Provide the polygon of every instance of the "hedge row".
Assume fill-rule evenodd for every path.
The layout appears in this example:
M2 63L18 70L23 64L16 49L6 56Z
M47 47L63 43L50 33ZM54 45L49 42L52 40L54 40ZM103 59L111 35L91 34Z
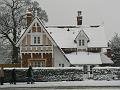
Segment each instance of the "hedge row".
M97 67L93 68L93 79L96 80L119 80L120 78L120 68L118 67Z
M37 69L33 69L34 80L37 82L40 81L82 81L83 79L83 73L82 69L69 68L65 69L58 68L54 69L50 69L46 68L48 69L43 68L45 69L41 68L35 68ZM16 69L16 76L17 82L26 82L27 80L26 74L27 68L18 68L20 69ZM9 82L11 78L11 73L12 69L4 69L5 73L5 82Z

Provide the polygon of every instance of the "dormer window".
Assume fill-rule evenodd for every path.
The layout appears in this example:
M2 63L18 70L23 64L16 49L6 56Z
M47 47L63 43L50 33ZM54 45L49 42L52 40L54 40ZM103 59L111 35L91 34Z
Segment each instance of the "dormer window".
M82 40L82 46L86 45L84 44L84 40Z
M79 46L81 46L81 40L79 40Z
M79 40L79 46L84 46L85 45L85 41L83 40Z

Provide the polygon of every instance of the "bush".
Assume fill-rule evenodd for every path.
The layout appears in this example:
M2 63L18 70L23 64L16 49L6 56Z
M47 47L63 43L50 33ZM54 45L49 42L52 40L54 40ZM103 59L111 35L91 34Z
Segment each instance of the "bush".
M96 80L109 80L107 81L112 80L115 79L113 80L118 79L119 81L120 77L120 68L118 67L96 67L94 68L93 69L93 79Z
M33 68L34 79L36 82L43 81L82 81L83 79L83 73L82 69L76 69L75 67L71 67L66 69L65 68L61 69L63 68L46 68L48 69L44 68ZM26 74L27 68L16 68L16 76L17 82L26 82L27 80ZM12 69L8 68L10 69L4 69L5 73L5 82L9 82L11 77L11 73Z

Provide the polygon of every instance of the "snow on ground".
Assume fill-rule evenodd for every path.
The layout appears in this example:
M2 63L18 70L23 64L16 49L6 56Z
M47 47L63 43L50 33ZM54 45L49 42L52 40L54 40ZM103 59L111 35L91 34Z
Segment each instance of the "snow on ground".
M24 82L25 83L18 83L15 85L11 85L8 83L3 84L5 85L0 86L0 88L15 88L13 87L18 88L45 88L60 87L96 87L94 86L102 87L100 86L105 87L120 87L120 80L114 81L97 81L91 80L87 80L85 81L68 81L54 82L35 82L35 84L28 84Z

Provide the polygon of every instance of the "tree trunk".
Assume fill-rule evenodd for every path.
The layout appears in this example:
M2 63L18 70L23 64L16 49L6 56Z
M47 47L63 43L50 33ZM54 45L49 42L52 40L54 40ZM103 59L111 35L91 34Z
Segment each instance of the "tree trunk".
M19 48L15 46L13 46L13 50L12 57L12 63L19 63L18 56L18 54Z

